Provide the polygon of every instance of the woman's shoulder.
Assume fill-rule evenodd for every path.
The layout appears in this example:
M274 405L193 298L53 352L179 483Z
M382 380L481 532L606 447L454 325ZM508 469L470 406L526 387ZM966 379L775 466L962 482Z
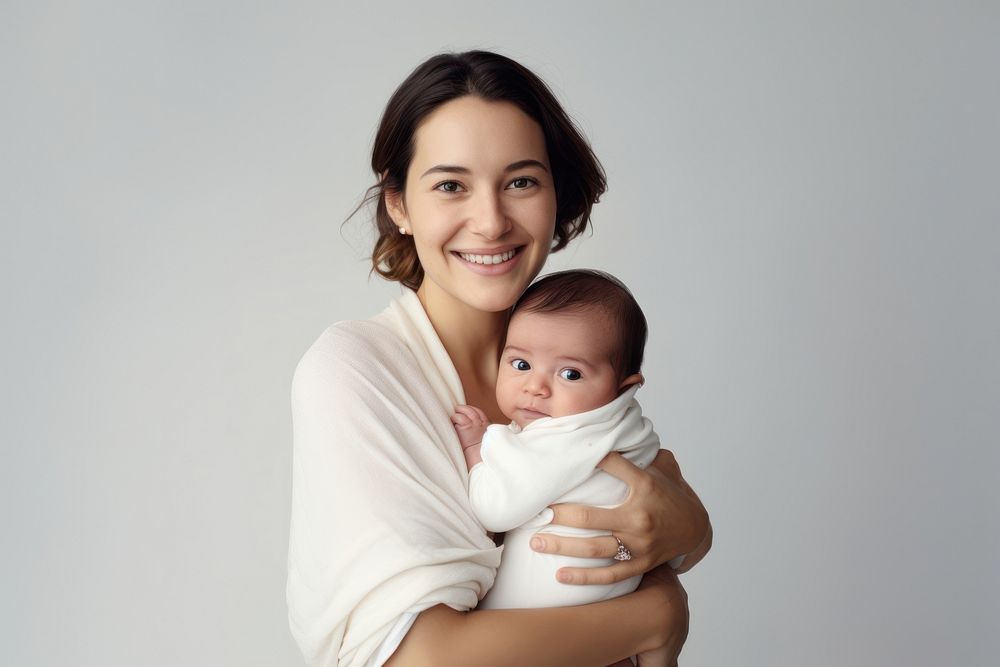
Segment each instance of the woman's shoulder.
M397 334L377 318L362 320L346 320L333 323L323 331L307 351L306 355L314 351L321 352L352 352L357 351L374 352L387 347L400 346L404 343Z
M340 321L331 325L321 333L300 359L295 372L296 379L309 375L328 376L332 378L361 375L369 378L385 370L386 360L405 354L406 345L396 332L376 319Z
M292 384L293 396L310 397L339 398L352 405L435 401L449 411L456 403L463 402L460 380L415 294L408 292L391 302L389 307L371 319L342 321L329 326L305 352L296 369Z
M367 370L371 367L382 368L388 360L412 355L412 342L407 335L406 327L400 324L398 312L413 308L414 294L405 294L393 299L387 308L369 319L347 320L336 322L323 331L302 357L299 366L308 368L315 366L332 369L340 367L353 368L360 366Z

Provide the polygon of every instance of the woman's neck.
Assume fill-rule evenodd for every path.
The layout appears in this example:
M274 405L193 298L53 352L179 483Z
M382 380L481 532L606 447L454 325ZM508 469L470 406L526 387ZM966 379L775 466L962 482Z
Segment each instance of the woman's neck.
M429 287L426 280L416 292L430 321L453 363L460 377L467 402L483 409L492 420L499 421L504 418L496 403L495 388L498 370L498 362L509 318L509 311L493 312L481 311L434 287Z

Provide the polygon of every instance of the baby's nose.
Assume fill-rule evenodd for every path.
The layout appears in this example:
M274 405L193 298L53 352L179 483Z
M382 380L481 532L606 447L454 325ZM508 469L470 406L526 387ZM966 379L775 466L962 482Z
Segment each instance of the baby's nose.
M528 380L525 385L525 390L530 394L544 396L549 394L549 387L548 382L543 378L538 376L534 376Z

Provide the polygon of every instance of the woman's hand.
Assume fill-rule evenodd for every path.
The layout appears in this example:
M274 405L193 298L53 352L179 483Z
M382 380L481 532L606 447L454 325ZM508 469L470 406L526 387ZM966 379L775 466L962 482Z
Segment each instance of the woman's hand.
M610 584L644 573L679 556L686 556L676 571L687 571L710 549L712 532L707 513L698 498L683 479L673 455L667 450L660 450L650 468L642 470L617 453L611 453L599 464L600 468L625 482L630 490L623 504L611 509L605 509L573 504L554 504L552 524L611 531L614 536L577 538L541 533L532 538L532 548L541 552L588 558L608 558L614 556L618 548L617 536L630 551L633 559L598 568L561 568L556 575L560 582L575 584Z

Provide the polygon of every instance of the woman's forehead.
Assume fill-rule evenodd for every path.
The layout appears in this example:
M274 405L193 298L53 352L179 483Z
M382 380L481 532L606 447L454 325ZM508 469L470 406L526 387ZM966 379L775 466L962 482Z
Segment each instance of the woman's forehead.
M445 103L428 115L418 127L414 139L415 150L411 167L419 173L438 165L449 165L470 169L503 168L512 163L527 160L535 160L549 167L544 135L539 125L511 102L488 101L472 96L466 96Z

